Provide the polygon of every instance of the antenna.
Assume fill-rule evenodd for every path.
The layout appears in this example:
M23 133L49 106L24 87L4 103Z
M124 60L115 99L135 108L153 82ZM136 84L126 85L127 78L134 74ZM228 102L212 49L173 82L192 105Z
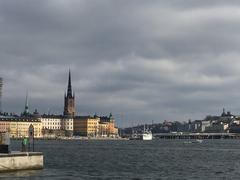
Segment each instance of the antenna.
M2 102L1 104L2 100L2 88L3 84L3 80L0 76L0 114L2 111Z

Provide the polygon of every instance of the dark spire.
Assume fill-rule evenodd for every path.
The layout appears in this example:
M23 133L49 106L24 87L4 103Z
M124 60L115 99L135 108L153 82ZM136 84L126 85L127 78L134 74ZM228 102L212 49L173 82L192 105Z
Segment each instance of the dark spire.
M28 100L28 92L27 90L26 97L25 105L24 112L21 114L24 116L29 116L30 115L29 111Z
M28 100L28 92L27 90L26 96L25 107L25 111L24 112L28 114L29 113Z
M222 117L226 116L225 109L224 107L223 110L221 117L222 115Z
M71 79L71 73L69 68L69 77L68 84L67 95L68 97L72 97L72 92Z

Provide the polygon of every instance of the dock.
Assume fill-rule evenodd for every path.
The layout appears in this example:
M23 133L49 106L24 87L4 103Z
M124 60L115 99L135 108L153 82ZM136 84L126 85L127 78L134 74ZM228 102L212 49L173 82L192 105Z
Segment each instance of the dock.
M34 170L43 169L43 153L39 152L12 152L7 154L3 153L0 153L0 172L5 172L21 170Z
M43 163L44 165L43 158L43 153L41 152L34 152L34 148L33 129L31 129L31 125L29 129L29 133L30 131L29 138L24 137L22 143L22 151L10 151L10 139L9 134L8 132L0 133L0 172L5 172L23 170L34 170L43 169ZM29 151L32 150L31 152Z
M240 134L234 133L156 133L155 135L154 133L154 138L157 139L240 139Z

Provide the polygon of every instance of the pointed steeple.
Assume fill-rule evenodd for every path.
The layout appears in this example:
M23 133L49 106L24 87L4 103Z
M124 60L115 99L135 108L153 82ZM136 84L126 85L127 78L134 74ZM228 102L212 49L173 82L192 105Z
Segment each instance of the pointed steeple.
M26 94L25 108L25 112L28 113L29 113L28 104L28 91Z
M28 100L28 92L27 90L26 95L25 106L23 114L24 116L28 116L29 115L29 111Z
M224 107L223 110L221 117L222 115L222 117L226 116L225 109Z
M71 72L69 68L69 75L68 84L67 95L68 97L72 97L73 96L72 93L71 78Z
M73 90L72 92L71 77L71 72L69 68L69 72L68 83L67 91L64 95L64 115L70 116L74 116L75 112L75 96Z

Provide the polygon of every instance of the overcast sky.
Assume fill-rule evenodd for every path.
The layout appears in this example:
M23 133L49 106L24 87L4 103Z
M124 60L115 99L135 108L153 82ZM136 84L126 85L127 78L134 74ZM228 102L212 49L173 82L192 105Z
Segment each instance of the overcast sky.
M169 121L183 121L201 119L210 114L215 115L221 113L223 106L235 114L240 114L240 2L215 0L204 1L186 0L85 0L43 0L39 1L25 0L0 0L0 76L4 79L2 107L4 111L19 113L23 111L26 93L29 92L29 105L32 112L36 107L40 113L53 113L62 114L64 92L67 88L68 72L70 67L72 74L72 83L76 96L76 110L79 115L97 114L102 115L107 115L112 112L120 127L145 123Z

